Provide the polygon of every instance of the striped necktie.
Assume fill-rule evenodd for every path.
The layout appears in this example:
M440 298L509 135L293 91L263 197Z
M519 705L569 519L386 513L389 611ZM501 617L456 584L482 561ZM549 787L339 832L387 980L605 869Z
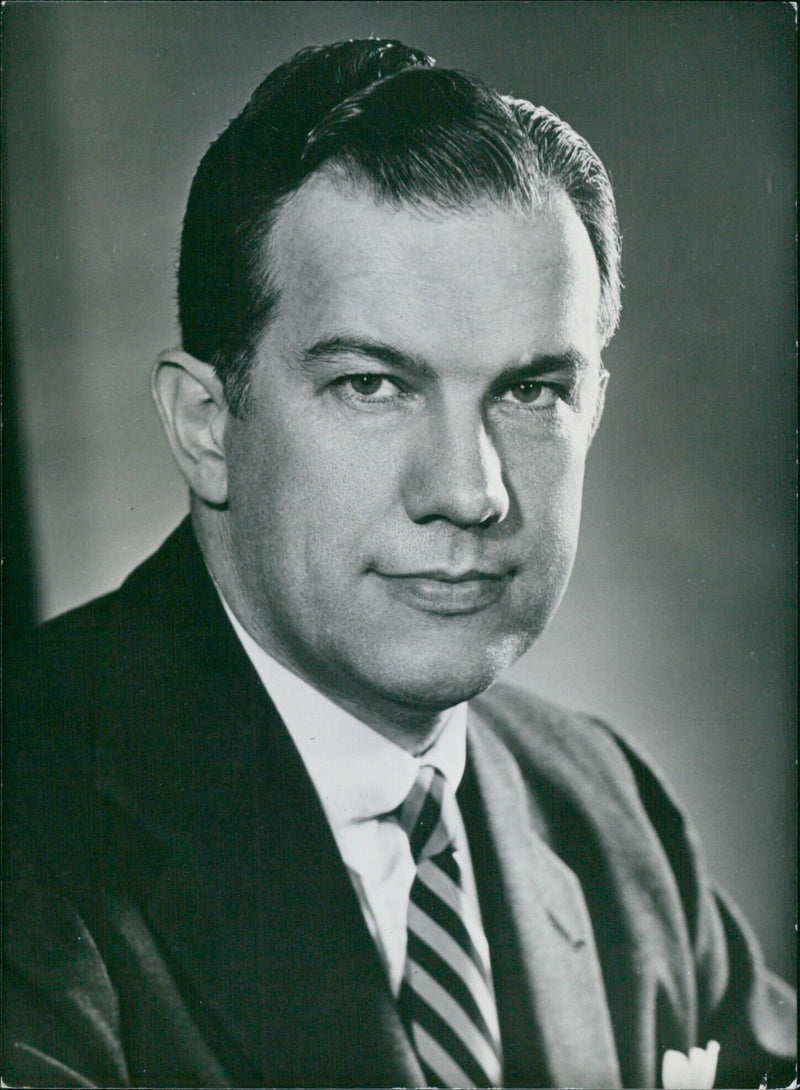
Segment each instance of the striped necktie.
M502 1084L502 1058L499 1029L489 965L488 947L476 909L465 893L452 834L448 829L447 810L456 805L453 796L445 797L445 777L431 766L423 766L397 816L407 835L418 871L411 890L408 917L408 949L404 976L398 1003L430 1086L445 1087L490 1087Z

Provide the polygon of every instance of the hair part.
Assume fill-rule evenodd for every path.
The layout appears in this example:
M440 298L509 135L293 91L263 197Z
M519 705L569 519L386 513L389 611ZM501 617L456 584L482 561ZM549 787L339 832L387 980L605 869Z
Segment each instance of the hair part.
M326 172L370 193L376 201L448 212L464 211L487 199L503 205L532 209L554 188L566 191L586 228L597 259L601 283L599 330L605 344L615 331L620 311L619 238L613 192L605 169L586 141L548 110L498 93L470 75L434 66L432 58L392 40L367 39L305 49L268 75L245 107L206 151L193 180L183 225L178 276L179 319L184 350L216 367L229 407L236 416L246 414L250 371L257 343L277 303L277 288L265 263L265 241L285 200L313 175Z

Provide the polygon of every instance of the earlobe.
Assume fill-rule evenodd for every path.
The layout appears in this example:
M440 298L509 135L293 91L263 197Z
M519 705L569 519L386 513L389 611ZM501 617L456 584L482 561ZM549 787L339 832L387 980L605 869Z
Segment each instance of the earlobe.
M224 437L228 414L222 384L212 366L178 349L162 352L152 371L151 389L167 438L179 467L191 490L209 505L220 506L227 502L227 468L224 444Z

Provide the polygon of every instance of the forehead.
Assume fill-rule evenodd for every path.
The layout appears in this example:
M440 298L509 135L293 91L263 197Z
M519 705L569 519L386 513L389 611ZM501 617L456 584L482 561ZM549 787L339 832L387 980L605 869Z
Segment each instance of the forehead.
M538 349L558 350L580 339L587 343L596 335L600 293L599 271L587 232L566 194L555 192L532 213L488 202L462 211L423 210L379 203L364 189L346 189L321 176L312 179L288 200L277 216L267 244L266 261L279 298L275 322L293 339L311 339L321 332L351 330L394 343L434 353L478 351L506 357ZM595 346L583 342L579 347L590 353Z

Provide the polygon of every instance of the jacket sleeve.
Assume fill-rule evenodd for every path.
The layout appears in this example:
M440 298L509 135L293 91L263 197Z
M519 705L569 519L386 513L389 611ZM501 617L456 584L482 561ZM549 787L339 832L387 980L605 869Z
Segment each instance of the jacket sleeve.
M641 798L664 845L679 887L693 944L698 998L698 1044L703 1048L709 1040L717 1040L721 1045L716 1087L786 1087L796 1077L796 998L790 987L766 968L756 937L738 909L708 878L696 834L659 779L625 742L618 739L625 751L638 782Z
M12 837L7 828L4 861L3 959L2 1077L5 1085L40 1087L114 1087L130 1085L121 1043L118 1003L99 950L79 915L37 861L35 849L17 829Z

